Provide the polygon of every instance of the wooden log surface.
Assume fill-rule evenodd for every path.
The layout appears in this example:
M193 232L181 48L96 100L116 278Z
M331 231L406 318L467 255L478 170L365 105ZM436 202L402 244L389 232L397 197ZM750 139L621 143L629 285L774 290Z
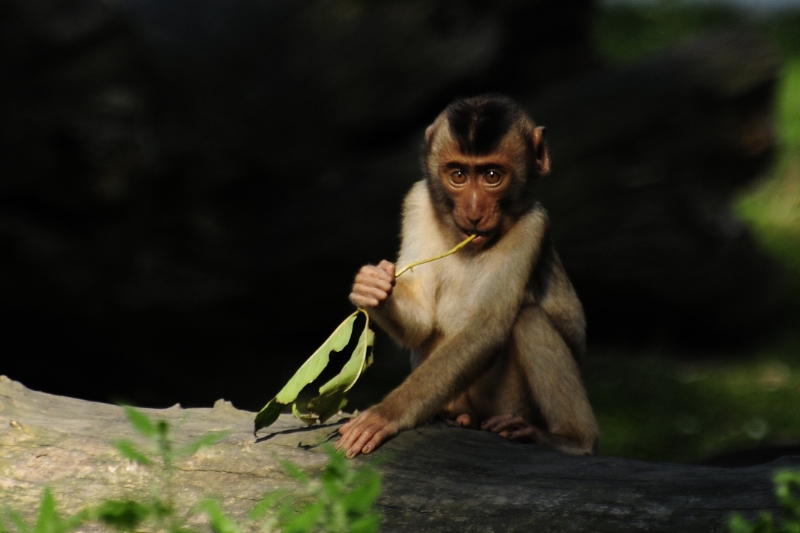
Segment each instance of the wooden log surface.
M777 510L771 477L778 468L800 468L800 457L785 458L768 464L743 468L726 468L648 462L610 457L573 457L531 445L512 443L488 433L433 424L401 434L374 454L387 460L379 465L385 485L378 503L385 532L452 531L464 532L517 531L558 532L707 532L726 531L729 515L737 510L751 516L758 510ZM147 496L153 473L122 459L109 443L119 438L137 439L120 407L36 392L0 375L0 503L30 517L34 516L45 485L51 487L63 512L74 511L103 498ZM286 414L256 440L252 433L253 413L236 409L222 399L212 408L143 409L151 418L169 420L179 445L211 431L231 430L228 438L177 464L178 499L189 506L207 496L217 496L231 516L241 520L265 491L292 484L277 461L286 458L314 473L328 461L318 445L334 437L337 424L306 428Z

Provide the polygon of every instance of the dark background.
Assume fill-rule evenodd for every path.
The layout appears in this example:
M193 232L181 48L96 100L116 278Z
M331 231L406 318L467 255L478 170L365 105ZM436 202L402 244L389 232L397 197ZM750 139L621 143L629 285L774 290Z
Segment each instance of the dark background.
M34 389L101 401L126 401L148 406L208 406L221 396L250 411L259 409L352 309L346 297L355 271L364 263L394 258L398 243L399 207L405 192L419 177L419 150L424 128L452 98L490 91L506 93L522 102L536 121L548 127L554 170L542 185L542 197L553 218L555 244L586 308L591 352L620 348L634 353L656 345L679 350L690 360L711 352L732 357L792 326L796 314L790 270L766 252L731 205L737 194L769 171L775 159L774 96L782 62L780 50L755 23L730 10L709 11L708 32L623 66L610 64L596 46L599 6L588 0L431 1L147 0L7 0L0 7L0 371ZM356 392L356 406L375 400L409 370L404 355L380 335L371 381Z

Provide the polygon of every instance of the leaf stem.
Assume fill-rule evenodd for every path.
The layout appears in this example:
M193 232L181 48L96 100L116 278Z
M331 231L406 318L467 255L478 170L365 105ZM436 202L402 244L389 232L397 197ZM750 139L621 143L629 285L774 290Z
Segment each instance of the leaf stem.
M395 277L398 278L404 273L409 270L411 270L415 267L425 263L431 262L445 257L454 254L477 237L477 234L473 234L450 250L442 254L429 258L410 263L410 264L404 267L397 272Z

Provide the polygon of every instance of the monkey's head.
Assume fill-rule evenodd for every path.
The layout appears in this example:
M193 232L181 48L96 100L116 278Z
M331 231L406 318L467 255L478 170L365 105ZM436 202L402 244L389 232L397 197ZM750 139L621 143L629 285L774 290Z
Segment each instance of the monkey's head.
M502 96L486 95L456 101L449 105L426 130L423 169L434 204L441 217L462 239L474 233L479 236L471 242L473 247L482 248L504 234L534 203L536 186L539 177L548 173L550 166L544 127L536 126L530 118L514 101Z

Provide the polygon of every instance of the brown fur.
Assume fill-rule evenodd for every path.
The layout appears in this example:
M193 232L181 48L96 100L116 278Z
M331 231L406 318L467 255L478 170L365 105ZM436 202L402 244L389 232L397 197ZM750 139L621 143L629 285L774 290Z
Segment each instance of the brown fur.
M543 128L537 128L524 112L513 108L515 120L497 141L491 154L464 154L449 128L447 109L426 131L425 180L414 185L404 203L403 236L398 262L402 265L446 251L474 230L480 237L458 254L421 266L394 281L394 265L385 261L377 267L364 267L356 279L351 300L366 308L375 321L400 343L412 349L413 373L380 403L343 427L340 443L352 455L369 452L390 436L440 415L475 428L481 425L502 435L537 442L570 453L587 454L595 452L599 432L575 361L585 352L585 323L582 307L549 240L549 221L545 210L534 200L535 180L550 170ZM490 170L496 168L503 177L497 185L488 180ZM508 415L515 420L513 427L497 421L497 415ZM480 111L481 101L467 102Z

